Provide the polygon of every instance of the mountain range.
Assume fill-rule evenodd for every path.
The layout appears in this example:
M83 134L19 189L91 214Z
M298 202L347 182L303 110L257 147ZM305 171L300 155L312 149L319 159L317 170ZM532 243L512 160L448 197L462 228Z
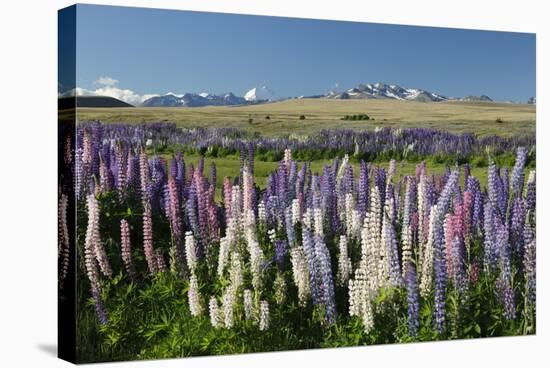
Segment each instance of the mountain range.
M390 99L416 101L427 102L436 102L448 100L449 98L435 93L415 88L406 88L396 85L390 85L382 83L378 83L361 84L346 91L342 92L338 92L330 91L326 94L319 97L319 98L340 99Z
M143 101L142 106L149 107L190 107L209 106L240 105L248 102L245 98L237 96L232 93L228 93L221 95L217 95L206 93L202 93L198 94L194 93L186 93L182 95L177 95L169 92L168 94L160 96L155 96Z
M408 88L393 84L377 83L360 84L344 91L330 91L323 94L295 97L299 98L334 99L387 99L424 102L459 101L482 102L493 102L491 98L485 95L476 96L470 95L462 98L450 97L418 88ZM266 86L252 88L241 97L230 92L217 95L206 92L177 94L171 93L150 97L142 102L140 106L149 107L190 107L213 106L228 106L254 104L280 100L274 92ZM528 103L535 103L536 99L532 97Z
M305 96L301 96L297 98L342 99L389 99L424 102L436 102L452 100L473 101L485 101L489 102L493 100L486 95L476 96L467 96L463 98L457 98L449 97L436 93L416 88L407 88L392 84L377 83L369 84L360 84L343 92L331 91L324 94ZM172 93L160 96L153 97L143 102L142 106L153 107L189 107L215 105L213 106L239 105L272 101L278 100L274 92L266 86L252 88L242 97L237 96L232 93L228 93L221 95L217 95L205 93L188 93L181 95L176 95Z

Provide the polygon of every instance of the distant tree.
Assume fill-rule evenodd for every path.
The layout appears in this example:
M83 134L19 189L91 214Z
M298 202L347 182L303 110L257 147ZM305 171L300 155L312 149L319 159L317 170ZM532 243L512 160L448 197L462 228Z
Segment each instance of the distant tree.
M268 115L266 115L265 118L266 120L270 120L270 116Z
M299 118L299 120L305 120L306 119L305 115L300 115Z
M340 120L349 120L353 121L360 120L370 120L371 118L366 114L355 114L353 115L346 115Z

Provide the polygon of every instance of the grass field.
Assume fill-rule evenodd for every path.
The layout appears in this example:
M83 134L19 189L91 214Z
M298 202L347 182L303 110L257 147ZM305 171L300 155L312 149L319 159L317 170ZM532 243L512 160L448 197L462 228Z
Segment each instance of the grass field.
M496 134L506 136L535 133L536 109L535 105L500 103L466 102L451 102L429 103L389 100L340 100L297 99L249 106L235 106L187 108L77 108L78 121L99 120L109 123L115 122L136 123L166 121L175 123L183 127L235 127L251 131L257 131L264 135L307 134L325 128L373 129L377 127L421 127L438 129L453 132L473 132L479 135L489 135ZM342 116L365 113L375 120L365 121L341 121ZM305 115L306 120L298 120L301 114Z
M230 156L222 158L205 158L205 174L208 175L211 163L215 163L217 169L216 192L216 199L221 200L221 188L223 184L224 177L234 178L238 175L240 168L240 159L236 156ZM254 165L255 169L254 175L255 183L264 190L269 174L276 170L278 166L278 162L269 162L256 160ZM417 163L403 161L397 163L397 179L405 175L414 175ZM474 176L480 180L482 186L485 187L487 180L487 167L472 167L471 171ZM324 165L330 165L333 161L323 160L311 161L311 168L313 173L321 174ZM445 169L445 165L439 164L440 165L429 163L428 168L428 174L442 174ZM196 168L200 156L194 155L185 155L185 161L187 165L192 163ZM359 171L359 163L352 162L356 176ZM388 169L389 162L375 164ZM168 161L171 156L164 156ZM301 161L298 168L301 168Z

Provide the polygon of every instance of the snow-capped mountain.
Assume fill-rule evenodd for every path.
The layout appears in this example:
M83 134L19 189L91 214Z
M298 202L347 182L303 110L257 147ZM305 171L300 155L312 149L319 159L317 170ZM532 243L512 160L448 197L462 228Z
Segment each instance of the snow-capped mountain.
M260 88L254 87L245 94L244 99L247 101L253 102L266 101L271 101L276 99L276 97L274 93L268 87L264 86Z
M367 84L361 84L344 92L339 93L331 91L324 95L323 98L340 99L388 99L405 100L429 102L432 101L436 102L450 99L449 98L435 93L415 88L406 88L396 85L390 85L381 83Z
M186 93L182 95L178 95L170 93L160 96L156 96L148 99L143 102L142 106L149 107L188 107L211 106L238 105L247 103L247 101L242 97L237 96L232 93L228 93L221 95L216 95L204 92L199 94L193 93Z

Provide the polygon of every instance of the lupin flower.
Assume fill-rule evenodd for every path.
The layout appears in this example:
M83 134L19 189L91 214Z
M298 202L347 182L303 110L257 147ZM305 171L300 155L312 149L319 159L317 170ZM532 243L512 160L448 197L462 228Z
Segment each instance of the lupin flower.
M302 241L304 252L307 262L309 272L309 286L312 299L314 304L318 304L320 296L319 297L318 291L320 282L319 277L317 274L316 256L315 249L315 243L314 245L312 234L310 230L305 227L302 231Z
M226 176L224 179L223 188L223 197L225 212L226 217L226 221L228 221L232 216L231 207L232 209L232 203L231 205L233 187L230 178Z
M403 227L407 227L410 222L410 218L412 214L416 211L416 199L417 201L416 194L417 190L416 189L416 182L413 177L407 176L405 180L406 180L406 184L404 201L402 219Z
M346 235L341 235L339 242L338 267L337 279L340 286L345 286L348 282L350 275L352 272L352 268L351 261L348 255L348 244Z
M486 272L494 271L497 265L498 255L498 249L496 244L495 233L495 225L498 221L496 217L495 213L493 209L493 205L490 201L486 201L484 209L485 210L484 217L484 244L483 242L484 250L484 268Z
M127 178L127 170L128 172L127 164L127 160L128 156L126 155L124 150L118 145L116 151L117 173L116 184L119 196L124 199L128 185Z
M90 226L88 226L84 248L84 254L86 271L88 278L90 282L92 291L101 289L100 288L99 273L96 259L95 254L94 244L92 238L92 231Z
M526 206L527 210L533 210L535 209L536 201L536 175L535 170L531 170L529 174L527 182L526 192L525 196L526 200Z
M211 325L215 328L220 327L221 323L220 322L220 313L219 306L217 300L215 296L211 296L209 303L209 313Z
M298 297L300 305L305 306L308 298L310 294L310 288L309 281L310 279L307 262L303 247L302 246L298 246L290 249L290 257L292 265L293 279L296 286L298 290Z
M288 244L290 247L294 246L296 240L295 237L295 232L291 206L289 206L285 211L285 226L287 237Z
M252 291L249 289L245 289L243 292L243 302L245 317L246 320L254 320L255 318L254 306L253 301Z
M299 200L296 197L292 202L291 209L292 221L292 225L296 225L300 221L301 217L301 208Z
M376 292L372 288L367 271L368 267L366 260L363 258L355 272L354 279L350 279L349 284L349 310L350 316L356 316L361 318L365 333L369 333L374 326L374 314L372 302Z
M379 263L383 265L384 272L379 276L382 280L382 277L387 278L392 286L396 287L401 285L402 282L401 277L401 271L399 261L398 249L396 233L394 226L390 219L389 209L393 207L393 198L391 198L386 201L386 208L382 223L382 236L381 241L383 246L381 253L383 261Z
M141 197L143 202L150 201L151 199L149 195L150 191L149 192L150 184L151 179L150 174L149 164L147 156L143 149L139 156L140 179L141 189L140 187L141 193Z
M234 305L234 300L235 298L233 290L230 288L228 288L223 295L222 300L222 304L223 322L225 328L232 328L234 323L234 317L233 313Z
M524 179L524 174L523 172L527 158L527 149L524 147L518 147L517 151L515 164L512 170L510 188L513 198L517 198L522 196Z
M258 219L259 223L261 226L265 226L267 221L267 216L265 202L263 200L259 202L258 207Z
M92 194L87 196L88 218L88 227L86 235L86 241L93 250L101 271L104 275L109 277L112 276L112 270L105 249L101 240L99 228L99 219L100 215L98 202L94 195Z
M396 172L396 161L395 159L391 159L389 163L389 165L387 179L386 185L387 185L392 182Z
M512 283L511 247L510 246L507 226L502 224L497 224L495 231L496 233L495 237L496 245L499 250L499 255L500 273L497 281L497 285L501 296L504 309L504 315L507 320L514 319L516 314L513 288Z
M277 272L277 276L276 277L273 285L274 293L274 297L277 304L278 305L283 305L286 300L287 291L286 288L286 282L284 276L282 272Z
M361 233L362 259L366 264L367 277L372 290L377 290L380 286L381 281L379 277L380 263L380 258L383 247L382 248L381 233L381 217L380 198L378 188L376 186L371 189L370 209L365 218L363 228Z
M196 269L197 265L196 244L195 239L192 232L188 230L185 234L185 247L187 264L191 273L194 273Z
M536 239L533 239L526 244L525 249L523 260L523 265L525 276L526 283L525 287L525 291L528 302L535 308L536 306Z
M200 293L198 285L198 281L196 275L192 272L189 283L188 298L190 311L192 316L200 316L202 313L202 306L200 300Z
M68 196L62 193L59 197L58 208L58 249L59 271L59 282L60 288L63 288L63 284L68 272L70 252L70 242L67 221Z
M106 325L108 322L108 317L100 295L99 290L92 288L92 300L93 298L96 314L101 325Z
M143 246L146 260L148 265L148 269L151 274L155 273L158 269L153 244L152 219L152 212L151 207L148 201L144 202L143 223Z
M314 208L313 213L313 225L314 233L320 237L324 237L323 222L323 217L322 210L319 208Z
M524 249L525 245L524 232L526 216L526 209L525 202L521 196L514 199L511 211L510 232L510 241L512 250L519 258L523 258Z
M166 262L162 251L161 249L156 249L155 252L155 257L157 265L158 272L165 272L167 268Z
M255 290L259 292L261 285L261 267L264 257L263 252L259 245L256 232L256 222L253 210L250 209L245 212L243 228L247 247L250 257L250 270L252 277L252 283Z
M123 262L127 273L131 279L135 279L135 269L132 258L131 253L131 246L129 226L126 219L122 219L120 223L121 233L121 253Z
M405 269L405 281L407 292L408 314L408 319L409 335L413 337L417 335L419 324L419 297L418 292L416 270L412 262L408 262Z
M222 276L229 257L230 245L230 240L231 238L226 236L220 239L220 244L218 256L218 263L217 272L218 276Z
M335 322L336 314L336 304L334 290L334 285L331 267L330 255L326 246L323 240L319 235L315 235L314 239L316 259L316 268L320 278L321 282L318 286L320 286L318 293L321 298L321 303L323 304L325 311L325 316L328 323L331 324Z
M196 234L200 234L201 228L200 230L199 222L197 204L197 193L196 188L194 184L191 184L187 187L189 188L187 201L185 205L185 211L187 222L192 231Z
M183 270L185 266L185 259L183 245L182 229L180 205L179 194L176 181L174 177L170 177L167 184L169 200L169 207L168 212L172 238L172 246L175 248L179 267Z
M434 259L434 302L435 308L434 313L436 330L440 333L442 333L445 327L445 316L446 296L447 274L443 235L443 226L440 215L436 215L435 220L435 225L433 229ZM436 212L439 211L439 206L438 208Z
M421 253L420 261L421 267L420 288L420 292L423 297L427 297L432 290L434 259L435 237L436 229L437 205L435 205L431 208L429 222L429 231L428 240L423 251Z
M251 140L248 145L248 164L249 170L251 174L254 174L254 144Z
M462 294L466 291L468 279L466 274L465 263L465 248L463 240L459 236L455 236L452 242L452 255L451 262L452 270L451 274L454 287L457 290Z
M268 329L269 327L269 305L267 301L264 300L260 301L259 323L259 327L260 331L264 331Z
M280 271L284 271L284 263L285 257L287 250L287 246L286 241L278 239L280 240L275 240L274 244L275 254L275 260Z
M503 198L502 181L500 175L498 174L498 170L494 162L491 162L488 169L488 175L487 190L489 201L493 208L493 211L499 216L501 220L504 220L505 213L502 207L502 196Z
M351 236L354 228L353 217L353 213L355 210L355 202L352 193L346 193L344 202L345 206L344 205L344 210L340 212L345 229L348 236Z
M359 179L358 190L357 188L358 194L357 205L358 209L362 215L365 213L369 206L369 179L367 165L363 160L361 160L360 167Z

